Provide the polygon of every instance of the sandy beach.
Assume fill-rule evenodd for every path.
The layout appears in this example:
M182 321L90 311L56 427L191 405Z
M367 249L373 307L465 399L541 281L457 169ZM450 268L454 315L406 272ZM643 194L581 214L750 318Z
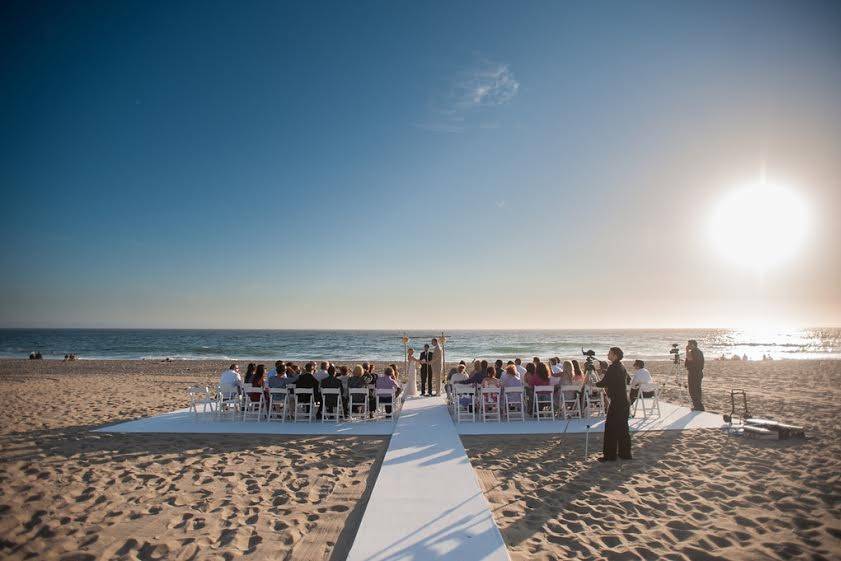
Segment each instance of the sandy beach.
M0 455L0 557L11 559L231 559L247 554L250 559L342 560L350 548L389 438L154 434L142 435L90 433L93 427L186 407L185 387L212 382L225 364L218 361L79 361L73 362L4 360L0 362L0 387L6 400L0 416L2 451ZM841 540L841 441L832 387L841 382L841 361L731 362L709 361L704 381L707 410L723 411L730 387L746 387L754 413L808 425L809 440L802 442L759 442L710 431L649 433L634 437L634 461L606 466L593 462L601 444L600 436L591 438L591 460L584 461L581 436L467 437L462 438L513 559L837 559ZM689 403L678 388L667 386L664 398ZM650 364L655 379L667 376L669 363Z
M633 437L634 461L603 465L593 461L600 452L601 436L591 437L591 460L584 461L584 439L581 435L556 437L462 437L514 561L568 559L606 559L743 560L838 559L841 554L841 441L836 401L841 380L841 361L779 361L769 362L709 361L704 373L705 407L710 411L729 411L729 391L733 386L747 389L753 414L807 425L808 441L756 441L708 430L641 434ZM651 363L650 368L656 380L664 378L670 370L669 363ZM667 385L665 399L690 404L684 394Z
M95 559L186 560L232 558L341 560L349 550L388 439L361 436L344 438L173 434L128 435L93 433L89 430L108 423L169 411L186 406L184 388L205 381L205 374L221 371L222 363L166 363L135 361L77 361L72 363L0 360L0 389L5 397L0 420L0 558L9 559L91 560Z

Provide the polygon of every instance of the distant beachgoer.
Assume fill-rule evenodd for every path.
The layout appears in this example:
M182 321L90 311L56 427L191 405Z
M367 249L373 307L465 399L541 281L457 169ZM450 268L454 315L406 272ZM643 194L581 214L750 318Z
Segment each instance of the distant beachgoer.
M742 359L744 361L748 361L749 359L747 355L748 354L743 354Z
M688 389L692 403L692 411L705 411L702 400L702 385L704 362L704 357L703 353L698 347L697 341L693 339L688 341L686 348L686 353L685 366L688 371Z
M35 360L36 356L35 355L35 351L31 352L29 356L29 360Z

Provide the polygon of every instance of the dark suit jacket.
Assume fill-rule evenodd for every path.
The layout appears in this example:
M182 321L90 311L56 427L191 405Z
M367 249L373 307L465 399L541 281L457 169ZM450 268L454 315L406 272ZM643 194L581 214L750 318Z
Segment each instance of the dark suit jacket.
M610 399L611 405L624 406L628 406L628 397L626 391L626 383L627 373L621 362L614 362L608 368L603 379L596 383L597 387L605 388L607 395Z

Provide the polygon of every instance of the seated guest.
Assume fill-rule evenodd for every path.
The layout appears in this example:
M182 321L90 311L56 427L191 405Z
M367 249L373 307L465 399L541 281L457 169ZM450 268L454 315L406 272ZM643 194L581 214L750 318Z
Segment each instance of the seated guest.
M649 371L645 367L644 361L640 360L635 360L633 364L635 370L630 383L630 389L629 400L632 405L639 395L639 388L641 384L650 384L654 382ZM642 393L645 398L654 398L654 391L648 391Z
M328 374L328 362L321 362L319 366L320 366L318 370L314 373L314 377L320 382L327 378Z
M256 365L253 363L248 363L247 370L243 380L245 384L251 384L256 368Z
M259 388L260 392L247 392L249 399L253 402L258 402L261 396L264 392L266 379L265 376L265 366L261 364L257 366L251 379L251 386L255 388Z
M347 366L340 366L338 369L337 378L342 384L343 389L343 393L347 394L348 382L350 375L349 370Z
M494 366L496 373L496 378L499 379L502 375L504 371L503 365L503 361L499 359L497 359Z
M473 363L473 369L469 377L474 377L478 375L476 374L482 373L483 378L484 374L481 367L481 361L476 359Z
M376 382L376 389L379 390L385 389L386 390L393 389L395 398L400 395L402 389L396 378L394 370L389 365L385 370L383 375L377 377ZM390 404L385 406L385 410L386 414L391 414L392 410L391 400L391 396L379 396L379 403Z
M449 376L449 381L451 384L462 383L466 383L469 377L467 375L465 371L467 366L463 363L459 363L458 367L456 368L454 373Z
M365 370L363 366L358 364L353 367L352 373L347 382L348 389L367 389L368 384L365 377ZM363 403L357 399L357 402L353 405L358 408L363 406ZM348 400L350 404L350 394Z
M523 387L523 382L517 372L516 365L512 362L507 365L505 371L500 379L500 383L503 388L516 387ZM513 399L520 399L520 395L519 392L514 394L510 397Z
M364 366L356 365L353 369L352 373L348 381L348 388L367 388L367 383L365 379L365 370Z
M559 375L560 385L572 385L574 382L573 366L571 361L565 360L562 364L561 372ZM564 397L566 399L573 399L577 394L577 392L565 392Z
M229 369L225 370L220 377L220 385L224 385L235 386L240 392L243 387L243 381L240 374L238 365L234 363L230 365Z
M281 368L279 371L275 370L275 375L271 376L272 372L271 370L267 376L267 384L269 388L285 388L290 382L287 376L285 368Z
M546 363L540 362L536 365L535 374L533 380L536 382L532 385L550 385L550 368Z
M514 361L517 372L521 379L525 379L524 378L526 374L526 368L522 365L522 361L519 357L514 359Z
M501 385L504 387L523 387L523 382L517 371L516 366L512 362L506 366L503 374L500 378Z
M342 383L336 376L336 368L331 364L326 371L327 375L320 383L320 389L337 389L342 390ZM335 395L324 395L323 400L322 407L326 408L326 411L332 413L338 404L338 397Z
M502 387L501 383L496 374L496 369L493 365L487 368L487 375L483 380L481 386L483 388L496 388L497 390ZM499 398L499 392L485 397L488 403L496 403Z
M527 387L533 387L537 385L535 378L536 372L536 368L534 363L528 363L525 368L526 372L525 376L523 377L524 385Z
M481 384L487 375L488 368L487 361L481 361L479 370L474 372L464 383L469 384ZM484 367L481 365L484 364Z
M297 365L289 363L286 366L286 371L287 385L292 384L294 385L297 380L298 376Z
M319 383L313 374L314 370L314 364L310 362L305 365L304 372L298 376L295 384L297 389L313 389L314 402L320 402L320 397L318 393ZM304 396L298 396L298 402L304 402L308 400Z
M285 368L284 363L281 359L275 362L275 368L269 371L266 377L270 380L277 376L285 373Z
M583 383L584 381L583 373L582 373L579 362L577 360L573 359L571 362L573 369L573 383Z

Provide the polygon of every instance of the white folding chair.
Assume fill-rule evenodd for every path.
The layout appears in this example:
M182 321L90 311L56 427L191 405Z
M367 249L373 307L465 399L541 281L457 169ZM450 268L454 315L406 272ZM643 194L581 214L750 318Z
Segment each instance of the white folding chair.
M368 389L364 388L349 388L348 392L349 398L349 409L348 416L350 420L359 419L364 420L368 418L369 412L369 396Z
M252 417L259 421L262 415L265 403L265 395L262 387L252 386L246 385L243 391L244 395L244 402L242 420L245 421ZM259 395L259 397L256 401L252 399L252 395Z
M194 412L194 413L197 418L199 413L198 406L202 405L202 413L208 413L206 412L214 413L215 406L215 402L208 387L193 386L188 388L187 392L190 399L190 410Z
M341 393L341 389L337 388L321 388L322 402L322 423L333 420L338 424L343 417L343 406ZM333 411L331 413L327 405L328 396L335 396L335 402L332 407Z
M524 388L521 387L506 387L504 390L504 395L506 418L508 421L517 420L525 421Z
M469 421L475 422L475 389L472 385L456 384L454 390L456 401L456 422Z
M657 417L661 416L659 401L660 388L658 384L652 383L648 384L640 384L638 395L633 406L632 416L636 416L636 413L638 405L642 405L643 418L648 418L649 413L657 412ZM648 409L646 406L646 400L648 400ZM647 393L652 397L645 397Z
M561 385L559 388L559 397L560 411L564 419L575 418L582 418L582 413L581 402L579 398L580 385L571 384L569 385Z
M230 412L232 418L235 418L240 414L241 400L242 397L237 386L228 384L221 384L217 386L216 416L221 418Z
M283 423L287 415L289 393L287 388L270 388L268 406L266 417L266 422L279 418Z
M589 386L584 387L585 395L584 401L585 403L585 414L587 418L605 416L606 414L604 395L601 389Z
M313 421L315 414L314 393L312 388L295 388L294 418L294 422L304 421L309 422Z
M500 388L494 387L488 387L486 388L482 388L480 394L481 401L482 419L483 422L487 422L488 420L500 422L501 420L500 401Z
M394 418L395 409L396 405L395 400L395 392L393 388L391 389L375 389L375 416L381 416L384 418Z
M542 419L554 419L554 386L548 385L540 385L534 387L533 410L533 415L538 422Z

